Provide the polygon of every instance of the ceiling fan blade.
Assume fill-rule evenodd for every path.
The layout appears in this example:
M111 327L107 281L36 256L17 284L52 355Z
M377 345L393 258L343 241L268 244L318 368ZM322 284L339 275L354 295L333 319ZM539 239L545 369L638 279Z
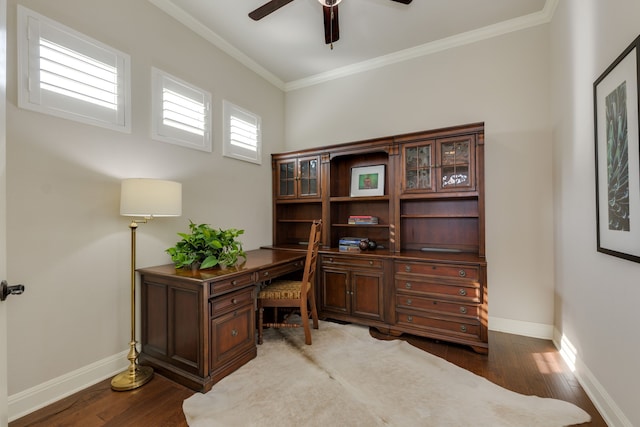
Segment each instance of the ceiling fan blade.
M391 0L393 1L405 4L409 4L413 1L411 0Z
M249 17L256 21L261 19L282 7L294 0L271 0L258 8L249 13Z
M335 42L339 39L339 30L338 7L339 6L335 5L331 7L323 6L324 23L325 37L325 43L328 44Z

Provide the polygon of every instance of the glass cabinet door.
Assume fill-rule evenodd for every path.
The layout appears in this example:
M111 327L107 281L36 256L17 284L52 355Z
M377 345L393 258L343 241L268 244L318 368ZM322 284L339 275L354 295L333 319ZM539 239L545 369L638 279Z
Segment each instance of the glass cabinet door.
M432 162L433 154L432 155L433 145L432 141L413 145L408 145L403 148L403 178L404 176L403 189L406 191L434 191L433 180L433 166Z
M299 158L295 159L278 161L277 166L277 197L283 199L303 197L319 197L320 194L319 159L318 155L313 157Z
M304 197L319 196L318 162L317 156L313 158L307 158L299 159L299 166L300 170L299 177L299 196Z
M278 197L295 197L295 188L296 166L296 161L284 161L279 163L278 168Z
M471 138L463 138L465 139L446 140L438 141L439 145L440 175L438 185L438 191L460 191L471 190L475 188L473 176L474 172L473 170L474 162L473 150L474 146Z

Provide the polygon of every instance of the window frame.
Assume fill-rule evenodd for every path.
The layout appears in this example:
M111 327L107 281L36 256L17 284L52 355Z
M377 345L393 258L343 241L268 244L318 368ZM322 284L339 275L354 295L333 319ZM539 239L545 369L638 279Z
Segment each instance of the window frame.
M102 127L131 134L131 59L129 55L23 6L17 4L18 18L18 107L25 109L83 123ZM93 103L41 88L40 38L48 40L81 55L110 66L117 70L116 109L111 109L97 106Z
M211 93L155 67L152 67L152 106L151 110L152 118L152 139L203 151L212 152L212 97ZM165 89L171 90L179 95L189 98L195 101L195 97L202 97L202 103L205 113L203 135L199 135L165 124L163 109Z
M223 100L223 156L260 165L262 164L262 132L261 117L254 113L238 106L226 100ZM244 116L247 116L255 120L257 133L256 138L256 150L247 150L232 144L231 135L231 119L234 112Z

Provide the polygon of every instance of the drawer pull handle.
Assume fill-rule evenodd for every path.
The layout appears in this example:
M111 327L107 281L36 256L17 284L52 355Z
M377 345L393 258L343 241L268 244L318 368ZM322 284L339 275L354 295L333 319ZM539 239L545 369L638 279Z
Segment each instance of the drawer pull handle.
M413 316L409 315L408 317L407 315L407 321L409 322L413 322Z
M269 276L269 272L267 271L265 272L264 273L265 278L267 276Z
M412 299L407 299L406 302L407 305L412 305Z
M467 291L464 289L463 288L459 289L459 292L458 292L460 296L465 296L467 295Z
M235 280L234 280L230 283L234 286L237 285L237 281Z
M406 282L405 286L407 289L411 289L412 286L410 282Z
M466 271L461 269L460 269L458 273L460 277L466 277Z
M369 261L369 265L373 265L373 261Z
M467 327L464 325L460 325L460 330L463 332L467 332Z
M405 265L405 271L407 272L411 272L411 266L409 265Z
M238 299L234 298L231 300L232 304L237 304L237 300Z
M328 262L333 263L334 262L333 258L329 258L328 261Z
M238 335L238 331L235 329L233 329L231 333L232 336L234 337Z
M467 312L467 308L463 306L461 306L459 310L461 312L459 313L466 314Z

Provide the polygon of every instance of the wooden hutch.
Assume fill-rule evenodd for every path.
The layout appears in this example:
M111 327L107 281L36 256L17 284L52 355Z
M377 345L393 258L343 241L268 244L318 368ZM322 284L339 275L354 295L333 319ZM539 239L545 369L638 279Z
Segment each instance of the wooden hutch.
M390 335L406 333L469 345L477 352L488 353L487 266L485 257L484 152L484 123L472 124L272 155L273 171L273 247L286 249L299 248L305 244L312 219L323 219L323 235L317 277L318 309L322 318L329 318L370 326ZM380 179L381 195L353 195L351 181L354 168L383 166L384 180ZM340 238L347 237L375 240L379 248L358 252L339 251ZM353 224L348 218L353 216L372 216L378 218L375 224Z

